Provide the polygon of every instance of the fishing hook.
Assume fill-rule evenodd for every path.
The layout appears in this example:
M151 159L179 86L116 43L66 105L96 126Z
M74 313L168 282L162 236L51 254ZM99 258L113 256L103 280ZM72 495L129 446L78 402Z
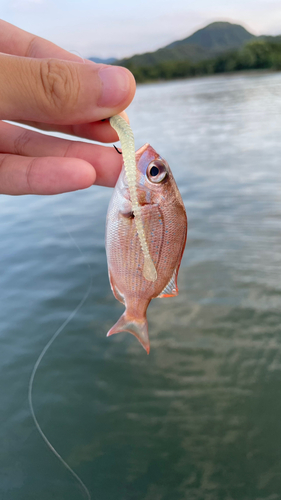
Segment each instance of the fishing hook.
M113 146L118 153L122 155L122 151L121 153L115 145L113 145Z

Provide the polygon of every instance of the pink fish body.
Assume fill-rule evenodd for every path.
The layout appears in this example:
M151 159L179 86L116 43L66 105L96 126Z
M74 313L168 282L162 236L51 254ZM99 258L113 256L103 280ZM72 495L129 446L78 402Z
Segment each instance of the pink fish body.
M135 224L124 167L121 172L108 208L106 234L106 250L110 283L115 298L125 305L126 309L124 313L113 327L108 331L107 336L124 331L130 332L137 338L148 353L150 349L146 311L151 299L158 297L169 297L178 295L177 276L185 246L187 233L187 220L185 208L177 186L169 166L165 160L161 158L151 146L146 144L136 152L137 174L137 189L138 201L141 207L141 215L146 239L151 257L157 270L157 279L153 282L145 279L142 272L144 262L144 258Z

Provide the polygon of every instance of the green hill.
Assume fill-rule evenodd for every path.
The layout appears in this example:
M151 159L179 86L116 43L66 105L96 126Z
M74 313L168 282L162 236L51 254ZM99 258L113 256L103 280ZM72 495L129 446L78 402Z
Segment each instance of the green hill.
M213 58L227 51L241 48L247 42L256 37L241 26L227 22L215 22L197 31L190 36L182 40L176 41L154 52L136 55L130 58L120 60L114 63L128 67L153 66L157 64L172 61L189 61L193 63Z
M220 52L239 48L255 36L247 31L245 28L240 25L234 24L227 22L215 22L197 31L190 36L182 40L174 42L166 47L168 48L179 47L185 45L192 45L196 44L205 49L210 50L213 52Z
M137 82L142 82L208 75L218 73L255 69L281 70L281 36L255 36L239 25L226 22L215 22L197 31L185 39L176 41L154 52L136 55L130 58L120 60L113 63L127 67L135 76Z

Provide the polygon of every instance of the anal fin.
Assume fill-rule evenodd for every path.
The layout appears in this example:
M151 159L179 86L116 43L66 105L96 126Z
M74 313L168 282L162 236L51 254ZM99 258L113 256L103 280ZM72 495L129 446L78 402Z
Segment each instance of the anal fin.
M177 279L178 267L177 265L177 267L174 271L172 277L166 286L158 296L157 298L173 297L178 295Z

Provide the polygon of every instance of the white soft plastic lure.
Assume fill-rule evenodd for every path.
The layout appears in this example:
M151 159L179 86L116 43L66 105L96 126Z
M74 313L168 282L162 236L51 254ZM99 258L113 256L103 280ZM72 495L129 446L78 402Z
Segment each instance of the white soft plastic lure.
M120 115L116 115L110 118L110 123L111 125L117 133L121 143L123 158L127 181L129 189L132 206L132 210L135 218L135 222L137 231L144 257L143 275L146 280L154 282L157 278L157 272L150 255L145 235L144 228L141 216L141 208L138 202L136 186L137 182L137 170L135 156L135 149L134 136L130 126Z

